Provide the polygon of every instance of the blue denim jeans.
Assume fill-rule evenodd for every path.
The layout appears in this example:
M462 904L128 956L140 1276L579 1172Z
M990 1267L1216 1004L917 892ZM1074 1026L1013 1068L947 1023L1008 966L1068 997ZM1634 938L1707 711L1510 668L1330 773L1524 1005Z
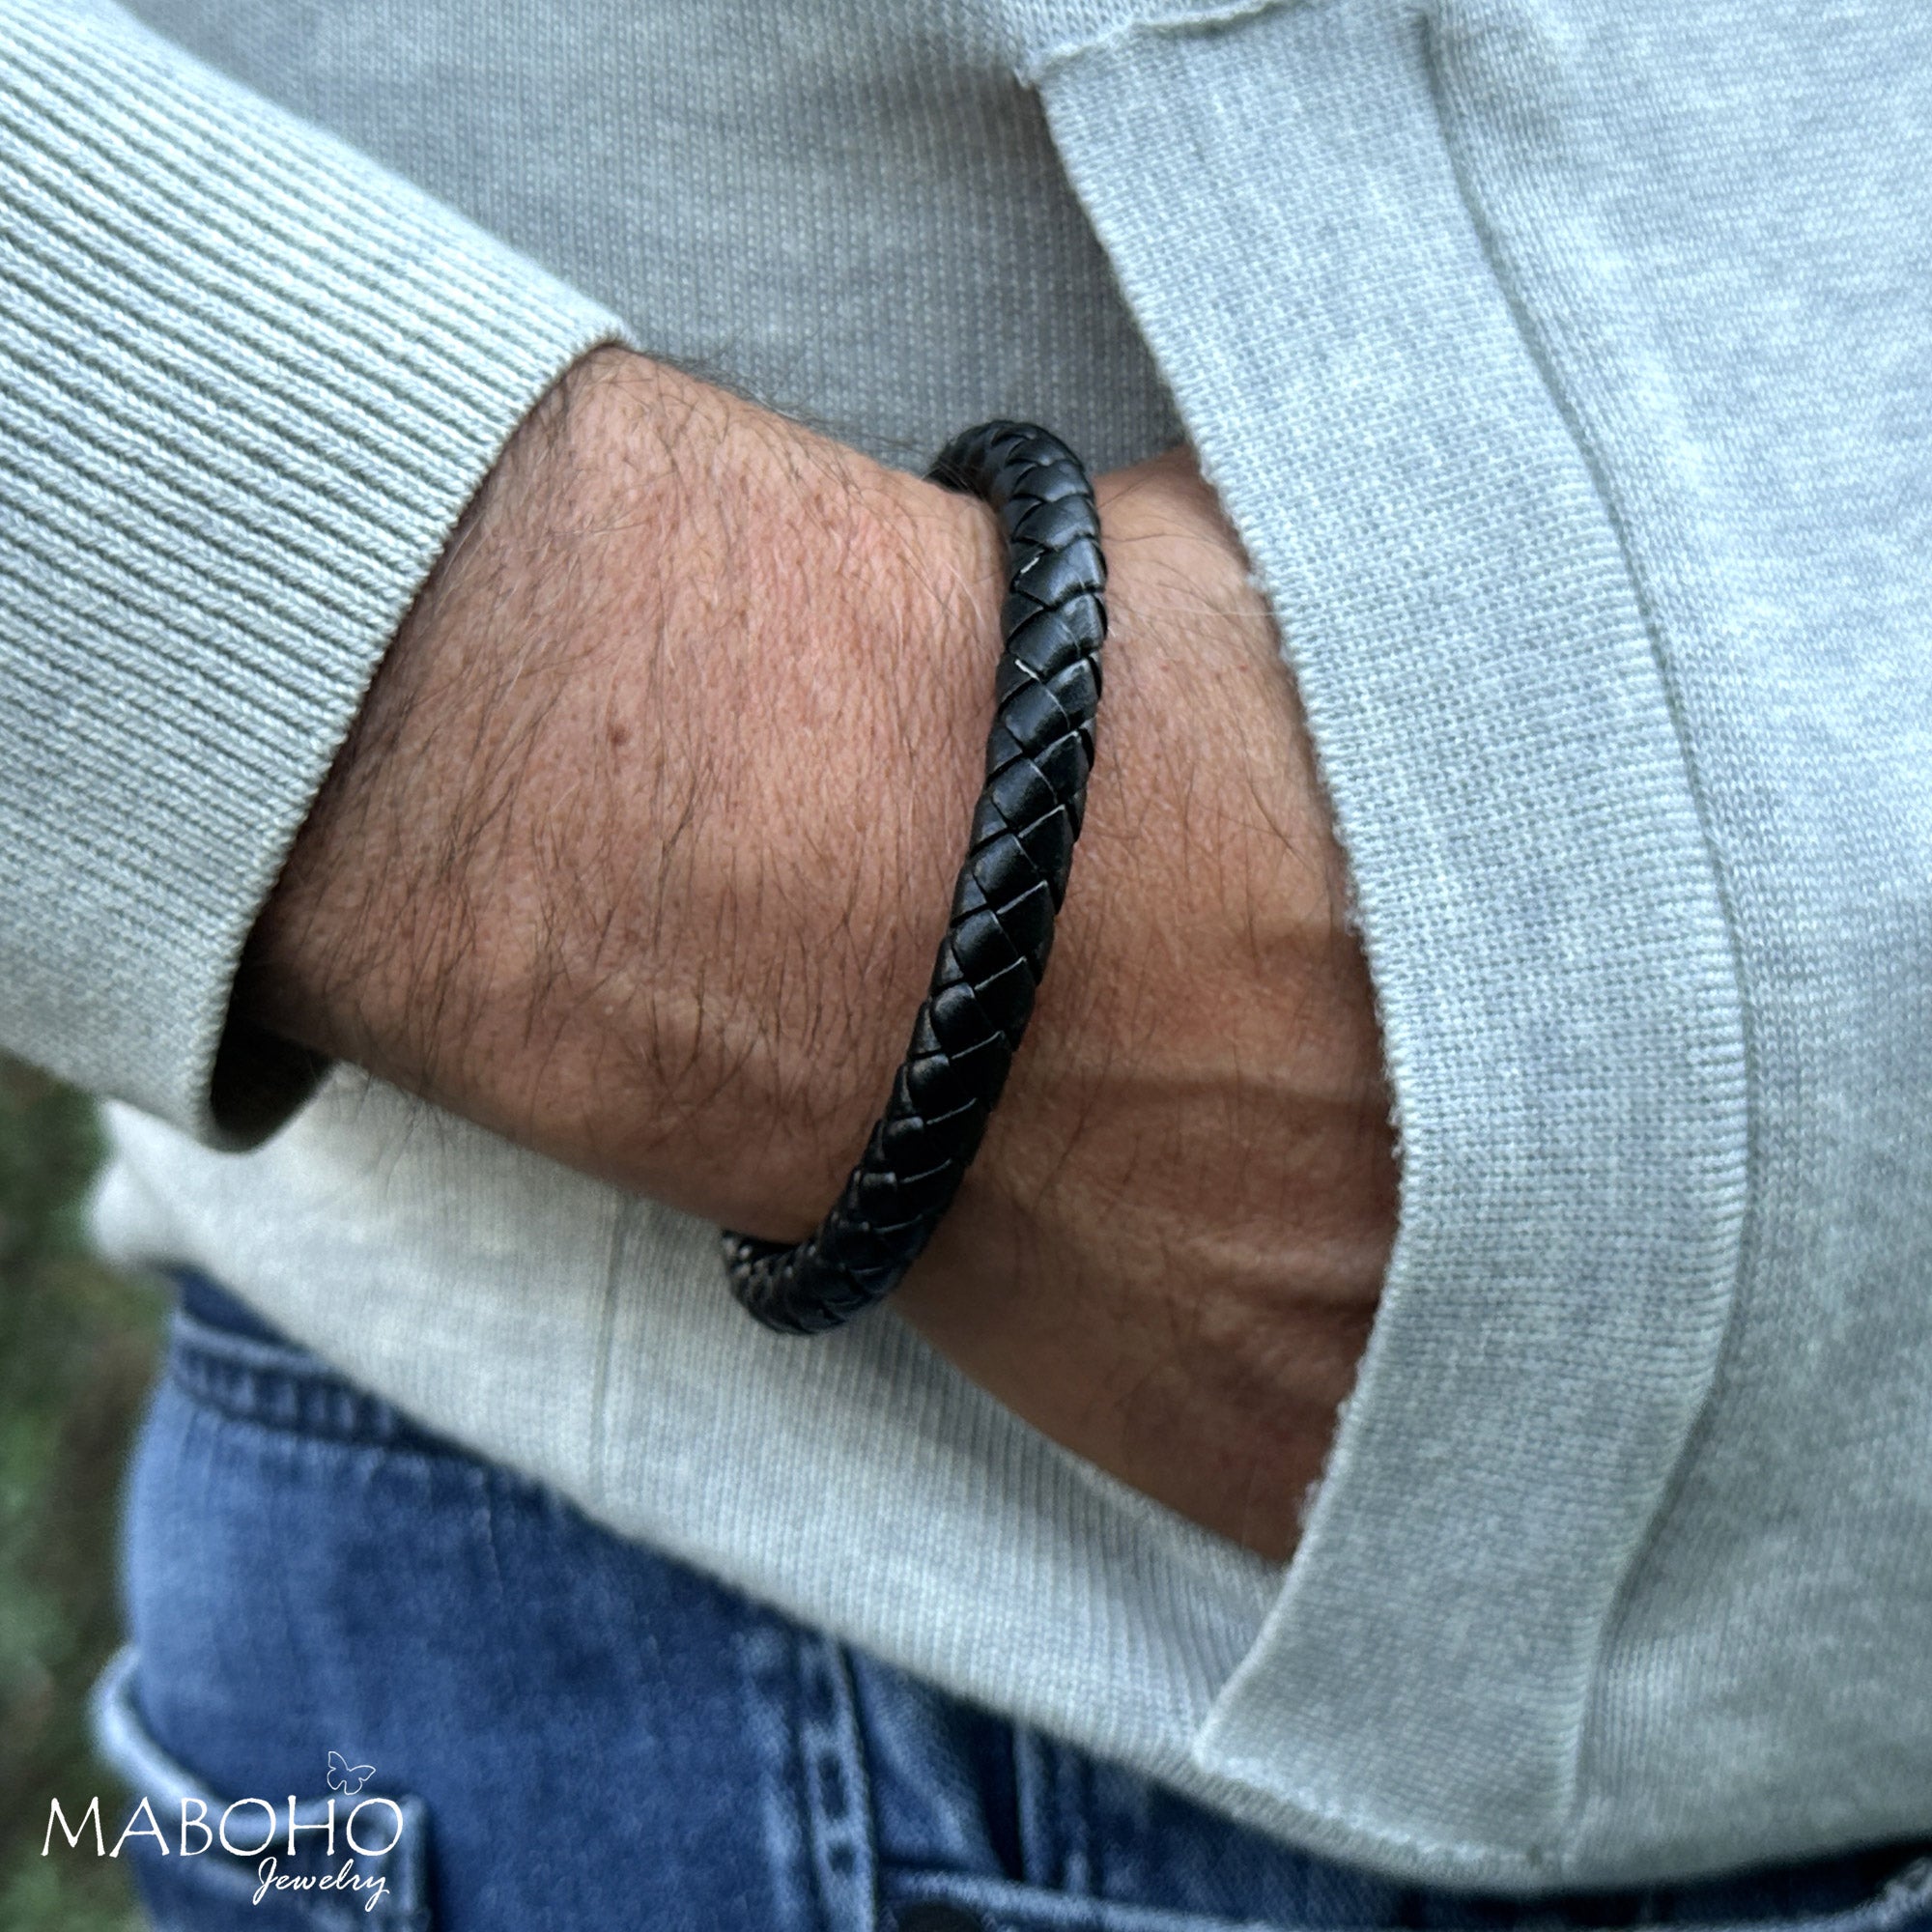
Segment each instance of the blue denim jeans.
M1922 1932L1932 1927L1932 1861L1901 1847L1710 1883L1529 1904L1425 1891L1293 1852L1054 1741L969 1707L592 1524L550 1492L427 1435L270 1331L211 1285L190 1279L132 1472L127 1553L131 1641L96 1696L99 1740L157 1826L127 1841L153 1921L166 1932L370 1927L413 1932L1231 1932L1237 1927L1602 1927L1667 1922L1814 1932Z

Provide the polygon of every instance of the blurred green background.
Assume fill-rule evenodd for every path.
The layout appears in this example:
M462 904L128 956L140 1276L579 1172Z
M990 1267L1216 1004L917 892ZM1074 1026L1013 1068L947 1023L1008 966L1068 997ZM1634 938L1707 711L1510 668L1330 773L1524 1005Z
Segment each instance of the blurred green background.
M0 1057L0 1932L130 1932L139 1924L121 1862L70 1852L56 1833L51 1857L40 1856L53 1797L74 1820L98 1791L103 1822L126 1809L117 1784L93 1757L86 1739L86 1697L92 1679L119 1640L113 1551L122 1470L158 1347L165 1304L153 1288L122 1279L88 1256L80 1214L101 1150L93 1108L82 1096Z

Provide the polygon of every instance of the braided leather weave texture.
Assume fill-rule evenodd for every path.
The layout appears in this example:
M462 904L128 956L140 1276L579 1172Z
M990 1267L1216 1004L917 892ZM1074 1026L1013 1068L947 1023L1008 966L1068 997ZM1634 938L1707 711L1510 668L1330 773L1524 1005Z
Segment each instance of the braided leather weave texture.
M985 776L944 941L888 1104L834 1208L814 1234L795 1246L725 1233L724 1259L734 1293L755 1320L780 1332L807 1335L836 1327L895 1289L924 1246L955 1195L1001 1093L1047 962L1082 819L1101 685L1105 571L1093 491L1082 463L1051 433L1031 424L996 420L961 434L928 470L930 480L985 497L1000 519L1008 545L1009 576Z

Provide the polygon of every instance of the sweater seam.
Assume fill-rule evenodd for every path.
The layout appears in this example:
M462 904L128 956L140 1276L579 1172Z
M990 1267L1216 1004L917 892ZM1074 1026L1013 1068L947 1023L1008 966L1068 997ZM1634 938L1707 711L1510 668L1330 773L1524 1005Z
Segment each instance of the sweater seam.
M1738 1310L1745 1297L1754 1218L1751 1185L1760 1117L1760 1067L1732 882L1716 834L1712 804L1692 748L1681 687L1674 669L1654 585L1639 554L1627 506L1536 311L1477 184L1469 156L1454 123L1435 18L1424 13L1415 21L1429 98L1456 188L1481 253L1534 370L1583 468L1613 542L1644 633L1685 775L1712 892L1722 926L1741 1045L1744 1189L1722 1330L1707 1382L1653 1509L1608 1599L1593 1653L1570 1759L1560 1835L1541 1853L1529 1851L1529 1862L1561 1870L1575 1852L1583 1805L1582 1762L1602 1700L1605 1650L1693 1453L1706 1432L1723 1363L1735 1348Z

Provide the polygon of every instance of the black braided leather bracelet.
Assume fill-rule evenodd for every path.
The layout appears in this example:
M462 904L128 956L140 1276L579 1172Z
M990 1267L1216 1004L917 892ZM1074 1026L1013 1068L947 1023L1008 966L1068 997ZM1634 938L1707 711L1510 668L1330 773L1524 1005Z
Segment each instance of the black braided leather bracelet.
M1100 656L1106 629L1098 514L1082 463L1049 432L1030 424L996 420L961 434L934 461L930 480L985 497L1000 519L1008 544L1009 575L985 779L934 973L885 1111L835 1206L815 1233L795 1246L725 1233L726 1270L738 1300L762 1324L784 1333L807 1334L833 1328L892 1292L914 1263L955 1196L1003 1087L1045 968L1083 815L1101 682Z

